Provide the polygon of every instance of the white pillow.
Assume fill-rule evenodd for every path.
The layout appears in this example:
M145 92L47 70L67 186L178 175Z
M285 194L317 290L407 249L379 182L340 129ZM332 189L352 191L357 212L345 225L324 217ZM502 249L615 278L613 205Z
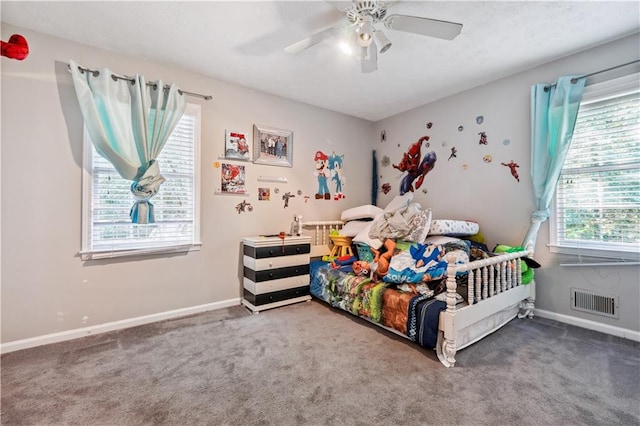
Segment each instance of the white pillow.
M437 220L432 220L430 228L429 235L465 236L471 236L476 235L479 231L479 224L475 222L460 220L451 220L435 219Z
M364 205L356 207L345 210L341 213L341 220L345 222L361 219L373 219L379 214L383 212L382 208L372 205Z
M423 210L413 215L413 216L409 221L410 229L410 233L405 238L406 240L419 243L423 243L426 239L429 231L432 218L432 212L430 208L429 209Z
M371 224L371 221L353 220L346 223L339 232L339 234L349 237L354 237L366 227Z
M367 222L366 227L359 232L352 240L355 243L362 243L366 244L372 248L377 250L383 245L383 241L376 238L370 238L369 233L370 229L373 222Z
M450 242L461 242L462 240L458 238L446 236L430 236L426 238L425 243L430 244L434 244L443 245Z

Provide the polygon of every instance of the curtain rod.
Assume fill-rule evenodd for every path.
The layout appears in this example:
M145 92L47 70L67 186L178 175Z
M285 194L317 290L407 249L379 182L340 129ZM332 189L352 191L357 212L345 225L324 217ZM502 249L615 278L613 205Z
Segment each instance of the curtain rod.
M594 72L577 77L571 79L571 84L575 84L578 80L586 78L602 73L606 72L626 66L636 63L640 63L640 59L618 65L605 69ZM552 84L544 87L544 92L548 92L551 87L556 87L556 84Z
M208 101L213 99L211 95L204 95L196 93L186 91L179 89L179 93L189 96L198 97ZM125 77L114 74L112 74L111 77L114 81L121 80L125 80L130 82L134 85L135 79L129 77ZM78 69L82 72L91 72L96 78L100 73L100 71L87 68L86 67L78 66ZM148 82L147 85L152 86L157 87L157 83ZM71 65L67 63L69 71L71 69ZM165 85L164 88L167 89L171 86Z

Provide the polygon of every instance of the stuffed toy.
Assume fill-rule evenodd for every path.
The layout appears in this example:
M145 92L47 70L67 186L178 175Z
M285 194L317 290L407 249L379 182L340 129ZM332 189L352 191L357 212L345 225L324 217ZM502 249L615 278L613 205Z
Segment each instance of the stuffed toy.
M539 268L540 264L536 261L528 257L523 257L521 262L522 284L525 285L530 284L534 277L534 268ZM494 253L510 253L524 250L524 247L511 247L503 244L499 244L493 249Z
M26 40L22 35L15 34L10 37L8 42L0 41L1 45L1 55L10 58L10 59L23 60L27 57L29 53L29 49L28 44Z

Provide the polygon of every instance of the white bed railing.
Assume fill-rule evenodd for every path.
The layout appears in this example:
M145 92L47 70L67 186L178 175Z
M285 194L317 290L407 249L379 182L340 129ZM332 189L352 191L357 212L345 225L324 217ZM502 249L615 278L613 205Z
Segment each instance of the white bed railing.
M302 231L303 235L311 235L311 258L317 258L327 255L331 252L332 244L331 240L329 236L332 231L341 229L345 222L339 221L311 221L307 222L302 222Z
M467 301L468 305L476 304L483 300L493 297L514 287L522 285L521 270L521 258L530 254L526 251L502 254L460 265L450 264L447 273L447 310L451 312L456 310L457 300L456 296L457 290L456 276L464 272L468 273L467 284L468 282Z

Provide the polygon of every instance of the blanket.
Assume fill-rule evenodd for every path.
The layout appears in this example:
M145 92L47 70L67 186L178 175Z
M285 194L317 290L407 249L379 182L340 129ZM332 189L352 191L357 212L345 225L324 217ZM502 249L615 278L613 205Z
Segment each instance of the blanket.
M444 309L446 304L433 299L434 292L424 293L415 292L416 285L405 285L399 286L386 282L373 282L369 277L346 272L332 268L327 262L315 261L310 264L310 287L312 296L324 301L334 307L394 329L403 334L413 341L425 347L434 348L437 333L440 308Z

